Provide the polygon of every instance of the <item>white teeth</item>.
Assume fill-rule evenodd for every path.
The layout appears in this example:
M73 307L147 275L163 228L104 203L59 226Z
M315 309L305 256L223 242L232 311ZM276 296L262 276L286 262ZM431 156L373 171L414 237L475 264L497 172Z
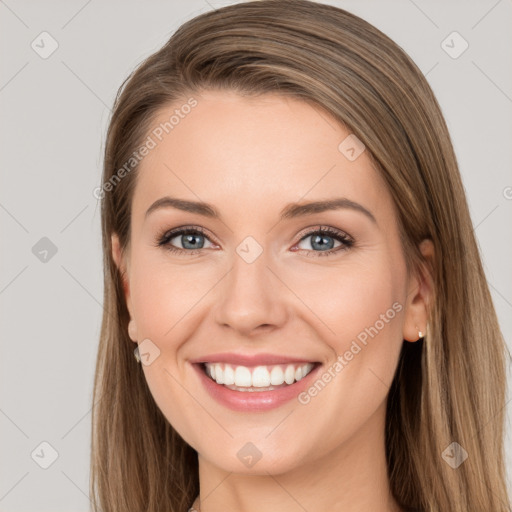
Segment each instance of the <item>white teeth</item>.
M215 373L215 379L218 384L223 384L224 382L224 373L220 364L219 365L218 363L214 365Z
M271 385L282 385L284 382L284 375L282 370L280 367L276 366L271 370L270 375L270 381Z
M228 365L225 365L224 372L224 384L227 385L231 385L235 384L235 375L234 371L232 367Z
M271 386L282 386L285 382L288 386L304 378L313 368L313 363L307 363L302 365L296 364L265 366L259 366L251 368L240 366L234 367L225 363L205 363L206 373L219 384L244 388L265 388L265 390Z
M270 374L265 366L258 366L253 370L252 375L252 387L268 387L270 384Z
M289 385L293 383L295 379L295 369L293 365L288 365L284 373L284 381Z
M235 372L235 385L241 387L248 387L252 386L251 371L246 367L241 366L237 366Z

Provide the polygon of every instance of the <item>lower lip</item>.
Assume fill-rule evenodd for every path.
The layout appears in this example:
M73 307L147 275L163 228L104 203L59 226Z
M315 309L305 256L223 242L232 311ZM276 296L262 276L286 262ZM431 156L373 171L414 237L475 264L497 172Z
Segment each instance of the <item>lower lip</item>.
M270 391L240 391L232 390L220 384L217 384L214 380L207 376L201 364L193 364L193 366L198 373L202 382L209 394L221 404L233 410L245 412L256 412L274 409L295 398L310 385L321 367L320 363L305 377L299 381L293 384Z

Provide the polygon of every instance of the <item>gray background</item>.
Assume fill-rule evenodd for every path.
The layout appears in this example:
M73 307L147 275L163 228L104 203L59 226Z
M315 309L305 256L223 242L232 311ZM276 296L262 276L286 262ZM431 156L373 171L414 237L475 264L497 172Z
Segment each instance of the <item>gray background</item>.
M88 511L89 454L93 372L102 312L102 279L99 204L91 191L100 184L103 139L116 90L135 65L162 45L181 23L200 13L235 2L175 1L31 1L0 0L1 77L0 88L2 159L2 185L0 189L1 254L0 295L2 341L0 403L0 511ZM395 1L343 0L327 2L358 14L389 35L409 53L427 77L436 94L452 134L489 283L508 347L512 347L512 154L512 5L510 0L452 1L399 0ZM455 30L469 43L469 48L456 59L446 53L441 43ZM39 52L51 50L51 39L38 37L45 30L58 44L57 50L45 60L30 46L34 40ZM512 463L510 416L511 406L508 402L507 438L509 482ZM58 458L46 470L39 466L52 462L51 448L39 444L46 441L58 452ZM462 40L447 39L454 53L461 49ZM56 254L40 252L49 246L46 236L57 249Z

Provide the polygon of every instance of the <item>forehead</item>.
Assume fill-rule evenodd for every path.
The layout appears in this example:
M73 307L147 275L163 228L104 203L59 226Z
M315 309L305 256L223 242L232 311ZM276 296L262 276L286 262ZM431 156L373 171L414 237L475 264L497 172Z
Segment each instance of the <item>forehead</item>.
M217 205L221 211L238 208L257 214L263 209L279 208L285 203L339 197L344 196L375 208L392 209L391 199L381 176L373 167L366 151L353 158L362 149L352 134L320 107L301 101L272 94L250 97L224 91L208 91L193 97L198 103L192 108L180 109L186 102L179 102L161 109L153 121L149 133L154 145L139 165L137 184L133 200L134 213L144 210L155 200L167 194L185 199L202 200Z

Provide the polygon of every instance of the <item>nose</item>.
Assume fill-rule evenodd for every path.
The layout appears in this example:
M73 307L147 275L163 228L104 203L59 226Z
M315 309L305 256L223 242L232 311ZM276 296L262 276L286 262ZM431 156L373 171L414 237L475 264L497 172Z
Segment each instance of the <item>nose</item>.
M263 331L271 331L280 327L286 322L288 311L286 288L276 275L276 270L269 268L271 263L264 250L255 261L249 262L235 253L232 262L232 268L219 285L216 306L215 318L218 325L225 329L230 328L241 336L249 337L254 336Z

